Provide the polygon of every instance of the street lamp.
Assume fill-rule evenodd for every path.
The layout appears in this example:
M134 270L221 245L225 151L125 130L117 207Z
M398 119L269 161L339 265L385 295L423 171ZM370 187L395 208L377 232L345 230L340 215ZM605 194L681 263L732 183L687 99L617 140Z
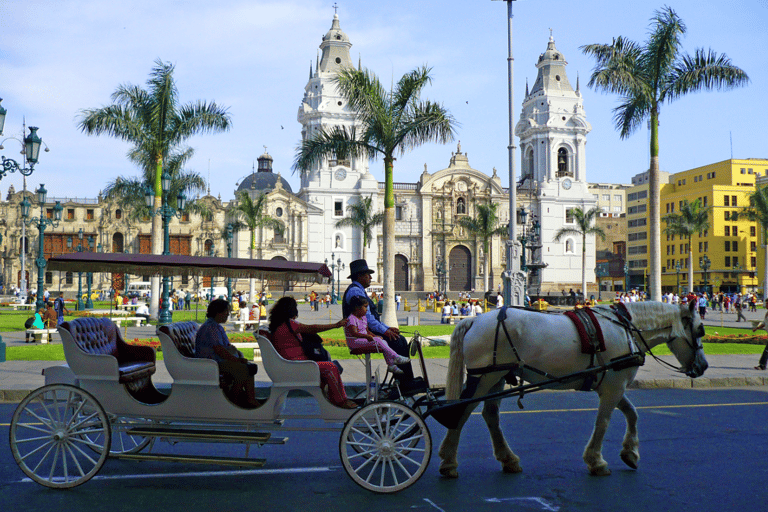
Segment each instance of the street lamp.
M93 309L94 306L91 295L92 295L92 289L93 273L88 271L86 275L87 291L87 297L85 305L85 309ZM89 235L87 240L89 252L92 252L93 247L94 243L94 239L93 235Z
M341 294L340 289L340 275L343 270L344 270L345 266L345 265L341 260L341 258L338 258L336 263L337 279L337 288L339 296Z
M77 305L77 310L81 311L85 308L82 299L82 272L78 272L78 282ZM83 230L80 228L77 236L79 241L77 247L75 248L76 252L81 253L83 250L82 242L83 238ZM67 246L69 249L73 249L73 240L71 236L67 240Z
M213 301L214 299L214 277L215 276L211 275L210 287L210 291L209 302ZM214 247L212 242L209 253L210 258L211 257L215 257L216 255Z
M225 237L227 248L227 257L230 258L232 257L232 244L234 233L239 230L239 224L233 223L228 223L225 228ZM232 278L227 278L228 301L232 302Z
M186 205L186 197L182 191L179 191L176 200L176 207L171 206L168 202L168 195L172 179L168 172L164 171L161 178L162 194L161 205L156 211L153 207L155 197L154 190L151 186L147 185L145 189L145 197L146 205L148 208L151 216L160 215L162 219L163 232L164 238L163 255L170 255L169 224L171 217L175 216L180 218ZM172 322L172 315L169 309L170 305L169 296L169 278L164 275L162 283L162 297L161 310L157 320L161 324L168 324Z
M332 253L330 266L327 257L324 261L325 265L329 267L331 271L332 276L331 283L331 304L336 304L335 280L333 277L335 270L338 267L334 261L335 257L335 253Z
M678 260L675 265L676 274L677 278L677 294L679 297L680 293L680 276L681 268L680 261Z
M628 276L629 272L628 263L625 262L623 269L625 278L625 293L627 293L629 289L629 278Z
M37 134L38 127L29 127L30 133L23 139L24 153L25 162L29 164L28 168L12 159L8 159L2 155L2 166L0 169L0 180L9 172L20 172L23 176L27 176L31 175L38 160L40 148L43 143L41 138ZM3 129L7 112L5 108L0 105L0 135L3 135ZM0 143L0 149L4 149L1 141ZM12 139L17 140L13 137L4 140Z
M25 197L21 204L21 209L22 219L25 225L31 225L36 224L39 234L38 256L36 260L36 265L38 269L38 288L36 304L36 309L38 310L44 307L44 270L47 263L44 256L44 233L45 227L49 225L55 228L61 219L63 208L58 200L56 201L51 218L47 218L45 212L45 204L47 191L42 183L36 192L37 200L40 205L40 216L35 218L29 218L31 204Z
M709 294L707 287L708 283L708 277L707 273L711 265L711 260L705 255L700 257L699 261L700 267L703 271L704 291Z

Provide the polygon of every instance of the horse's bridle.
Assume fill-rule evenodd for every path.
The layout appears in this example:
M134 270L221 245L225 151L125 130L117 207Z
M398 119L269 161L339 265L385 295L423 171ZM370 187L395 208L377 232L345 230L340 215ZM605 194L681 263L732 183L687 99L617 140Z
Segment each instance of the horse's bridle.
M700 340L705 334L703 324L700 324L695 334L693 328L694 313L691 311L691 317L681 319L684 327L690 334L690 340L684 336L673 336L665 343L669 344L678 338L682 338L694 353L700 350L703 350L703 346ZM678 373L686 373L682 368L667 362L654 355L642 335L640 329L634 328L645 346L647 353L651 355L656 361L668 367ZM663 329L672 329L672 326L661 328Z

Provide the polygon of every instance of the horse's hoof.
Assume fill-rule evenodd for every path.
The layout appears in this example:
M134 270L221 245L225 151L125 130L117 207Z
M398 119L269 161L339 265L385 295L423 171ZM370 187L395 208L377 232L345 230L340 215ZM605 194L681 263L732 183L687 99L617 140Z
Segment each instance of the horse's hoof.
M620 456L623 462L628 466L633 469L637 469L637 464L639 460L639 455L633 452L622 452Z
M457 479L459 476L458 470L455 468L440 468L440 470L439 471L442 477L450 479Z
M590 474L594 476L607 476L611 475L611 470L606 466L602 467L591 468L590 470Z
M502 469L504 473L512 474L521 473L523 470L519 462L515 461L510 461L502 464Z

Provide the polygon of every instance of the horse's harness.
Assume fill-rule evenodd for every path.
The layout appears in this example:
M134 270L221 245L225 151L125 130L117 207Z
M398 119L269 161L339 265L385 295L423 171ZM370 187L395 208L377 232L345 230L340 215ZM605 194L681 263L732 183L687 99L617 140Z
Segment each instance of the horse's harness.
M608 370L612 369L616 371L635 366L643 366L646 352L657 361L680 373L684 373L681 367L677 367L659 358L653 354L650 347L643 336L643 331L632 323L630 313L622 303L609 309L603 308L592 308L593 313L623 328L627 334L629 342L629 354L614 359L606 365L598 349L592 352L588 369L599 367L599 372L589 372L580 389L585 391L598 388L602 382ZM484 368L472 369L467 369L468 375L481 375L487 373L502 371L508 371L506 379L510 383L523 370L529 371L547 379L553 380L558 378L541 370L526 364L520 356L505 325L506 313L507 308L522 309L528 311L538 311L518 306L508 306L499 310L494 340L492 364ZM499 330L503 330L506 340L518 362L497 364ZM698 339L704 335L703 326L699 326L697 333L693 333L693 317L682 319L684 326L690 333L690 339L683 337L690 348L694 351L704 348ZM636 350L631 341L634 337L636 333L645 350ZM599 381L595 387L595 378L596 373L600 374ZM671 329L672 325L657 330ZM671 342L677 338L673 337L667 343Z

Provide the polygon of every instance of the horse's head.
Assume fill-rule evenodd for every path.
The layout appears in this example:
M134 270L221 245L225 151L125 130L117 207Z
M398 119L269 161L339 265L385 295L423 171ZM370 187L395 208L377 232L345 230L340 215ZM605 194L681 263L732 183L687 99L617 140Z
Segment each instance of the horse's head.
M693 300L690 306L682 305L680 307L681 321L684 328L684 335L675 337L667 343L670 349L681 365L681 371L690 377L695 378L700 376L704 373L708 366L703 350L703 346L701 340L705 334L703 324L695 306L695 302Z

